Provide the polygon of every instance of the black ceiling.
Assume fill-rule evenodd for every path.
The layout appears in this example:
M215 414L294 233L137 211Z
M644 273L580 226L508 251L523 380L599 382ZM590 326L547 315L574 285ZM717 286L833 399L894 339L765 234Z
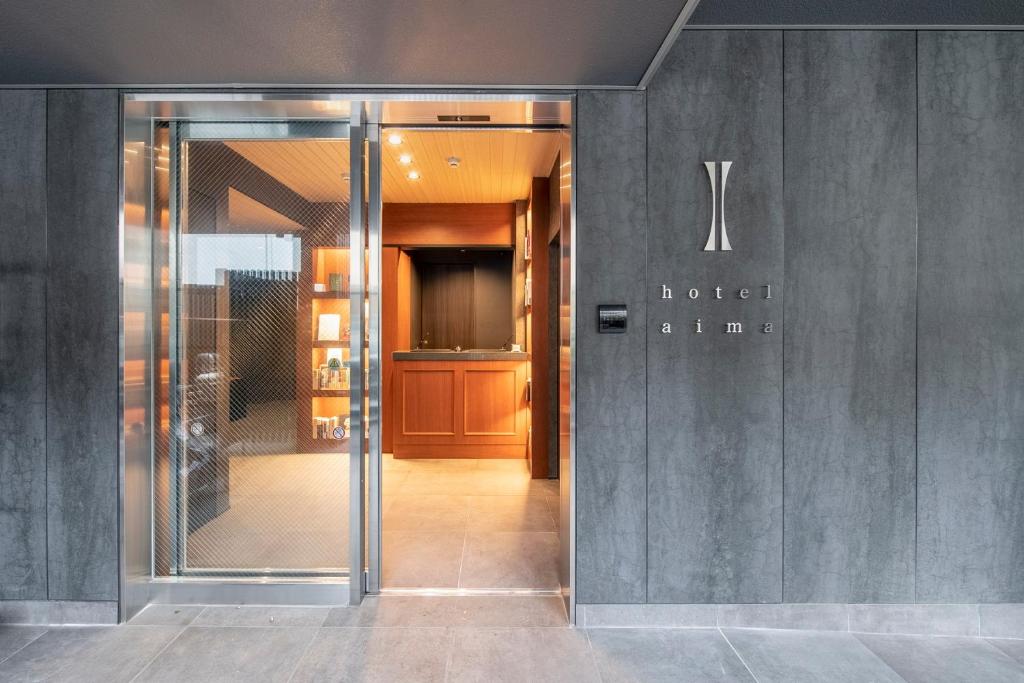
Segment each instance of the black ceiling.
M202 84L515 85L637 85L681 10L685 0L517 0L142 0L114 2L107 0L0 0L0 84Z
M317 0L137 0L129 3L104 0L0 0L0 85L161 85L570 86L634 86L639 82L682 9L685 0ZM1024 0L701 0L690 25L1024 25Z

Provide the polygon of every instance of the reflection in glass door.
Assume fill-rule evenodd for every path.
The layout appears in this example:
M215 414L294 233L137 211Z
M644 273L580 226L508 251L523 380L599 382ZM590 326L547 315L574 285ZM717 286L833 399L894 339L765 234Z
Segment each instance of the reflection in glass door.
M351 288L351 276L362 278L362 244L351 254L350 126L333 122L294 123L171 123L168 128L169 212L167 286L169 381L166 412L170 425L166 473L154 486L155 515L168 523L155 525L155 564L178 576L347 576L350 565L350 451L353 427L361 431L362 364L351 348L361 349L363 306L363 287Z

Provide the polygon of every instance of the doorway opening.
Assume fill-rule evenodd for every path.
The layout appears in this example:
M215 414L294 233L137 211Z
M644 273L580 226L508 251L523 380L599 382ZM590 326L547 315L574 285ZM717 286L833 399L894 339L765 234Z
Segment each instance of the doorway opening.
M379 96L354 99L338 93L226 94L137 93L125 95L123 128L122 467L122 616L128 618L148 603L358 604L367 592L425 589L462 592L559 592L572 608L572 286L571 97L548 95Z
M555 245L564 226L562 168L567 138L562 131L513 128L416 127L385 128L381 133L381 483L381 590L390 591L560 593L560 526L558 374L560 271L551 267L552 241Z

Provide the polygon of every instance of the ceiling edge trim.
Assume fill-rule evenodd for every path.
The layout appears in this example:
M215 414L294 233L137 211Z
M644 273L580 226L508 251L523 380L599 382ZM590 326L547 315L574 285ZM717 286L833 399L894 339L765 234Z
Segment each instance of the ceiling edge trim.
M72 84L56 83L0 83L0 89L113 89L133 91L157 91L161 92L186 90L219 91L244 90L251 91L311 90L325 91L342 91L345 95L376 94L383 92L393 92L397 93L431 91L442 94L487 94L493 92L518 91L525 94L554 93L569 93L580 90L637 90L636 85L542 85L520 84L485 85L433 84L420 85L402 84L347 84L245 83L76 83Z
M665 38L662 42L636 87L639 90L645 90L666 57L699 4L701 0L687 0Z
M711 30L840 30L937 31L1019 31L1024 30L1024 25L1009 24L1001 25L971 25L961 24L939 25L903 24L689 24L684 27L686 31Z

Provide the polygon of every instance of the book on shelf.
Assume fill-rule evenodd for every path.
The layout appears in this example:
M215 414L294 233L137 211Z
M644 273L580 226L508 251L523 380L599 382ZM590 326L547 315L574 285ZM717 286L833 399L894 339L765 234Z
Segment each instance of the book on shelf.
M329 439L344 439L348 433L348 418L340 415L327 417L317 416L313 416L313 438L318 440Z
M313 390L346 390L350 388L349 384L350 378L350 369L340 365L336 367L332 367L326 364L321 364L318 368L313 370Z

